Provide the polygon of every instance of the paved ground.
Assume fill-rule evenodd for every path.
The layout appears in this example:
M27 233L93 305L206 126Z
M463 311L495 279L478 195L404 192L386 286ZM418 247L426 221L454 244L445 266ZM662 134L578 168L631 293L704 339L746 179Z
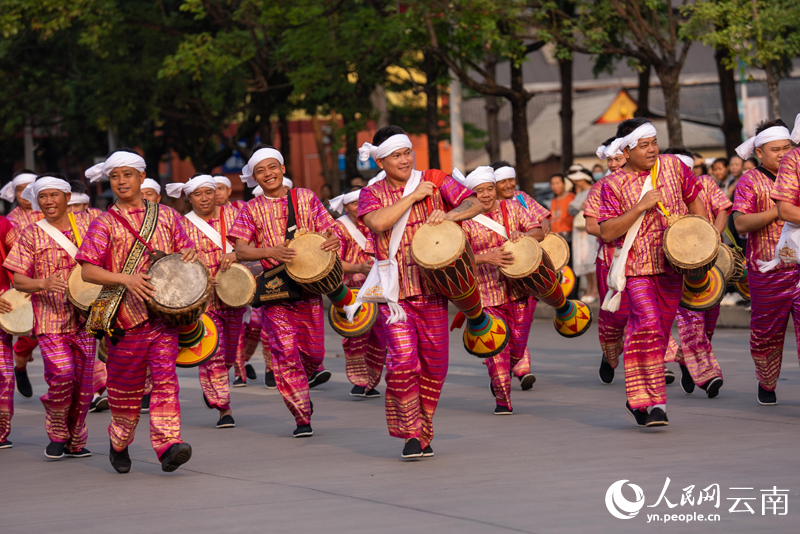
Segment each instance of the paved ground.
M162 473L143 427L131 449L134 470L128 475L115 474L107 460L109 412L89 415L91 459L47 462L42 453L47 443L42 406L37 397L45 392L40 357L31 367L36 397L18 400L11 436L15 448L0 451L0 530L3 534L51 532L257 532L462 532L640 532L652 528L658 532L797 532L800 525L800 376L793 339L788 343L776 407L759 407L755 400L756 384L745 330L721 330L714 339L726 382L718 399L708 400L701 391L686 397L675 383L669 387L669 428L659 431L639 430L623 411L623 383L601 386L595 372L599 358L595 330L576 340L560 339L546 322L539 321L529 338L538 382L530 392L513 391L514 416L495 417L483 365L464 353L455 334L451 338L451 366L436 419L435 458L409 463L399 461L401 442L387 435L381 400L351 400L337 338L329 336L327 365L335 373L331 382L315 390L315 437L303 440L292 439L293 421L278 394L255 384L232 392L237 429L216 430L216 415L203 406L195 372L181 369L183 437L194 446L192 462L173 474ZM626 479L642 488L645 506L632 520L612 518L604 502L610 484ZM762 516L760 489L788 489L788 516ZM652 514L719 514L721 523L647 523ZM682 489L694 485L693 496L714 483L719 485L720 503L680 504ZM728 512L737 497L752 498L738 503L737 509L750 505L756 514ZM672 480L664 496L676 507L657 501L668 476ZM635 501L634 490L625 485L622 496Z

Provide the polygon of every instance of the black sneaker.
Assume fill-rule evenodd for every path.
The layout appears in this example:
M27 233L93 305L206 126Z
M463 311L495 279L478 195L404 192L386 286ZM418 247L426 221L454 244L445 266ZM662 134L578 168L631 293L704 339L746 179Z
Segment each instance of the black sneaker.
M246 379L244 379L241 377L237 377L233 383L233 387L247 387Z
M27 398L31 398L33 394L32 386L28 376L27 369L18 370L15 366L14 371L16 382L16 386L18 391L23 397Z
M162 467L162 471L167 472L172 472L179 468L182 465L189 461L192 455L192 447L187 443L175 443L168 448L161 458Z
M405 443L401 456L401 458L405 459L409 459L418 458L422 457L424 453L421 447L420 441L416 438L412 438Z
M536 377L531 372L519 377L521 389L525 391L532 389L533 386L536 381Z
M107 396L103 394L97 401L95 408L95 412L101 412L105 411L109 409L109 401Z
M0 442L0 449L9 449L13 447L13 445L11 441L7 440Z
M363 395L366 398L380 398L381 396L381 392L374 388L372 388Z
M56 459L54 460L62 459L65 455L65 443L61 442L50 442L45 451L45 456L50 459Z
M777 404L777 397L775 391L766 391L759 383L758 388L758 394L757 399L759 404L763 406L771 406Z
M328 381L331 377L331 372L327 370L320 371L315 371L308 380L309 388L313 388L322 384Z
M691 376L687 367L681 364L679 365L681 373L680 385L682 390L686 395L692 394L695 389L695 383Z
M497 405L494 411L495 416L496 415L510 415L513 413L513 409L508 408L504 406L498 405Z
M366 393L366 388L363 386L355 386L351 389L350 394L350 396L357 397L364 397Z
M653 408L648 415L646 420L645 427L667 426L669 423L666 412L660 408Z
M110 449L109 458L111 464L118 473L128 473L131 468L131 461L127 446L123 451L117 452L111 444Z
M245 368L246 376L248 380L253 380L254 382L257 378L257 374L252 365L246 363Z
M306 425L298 425L296 429L293 432L293 438L300 438L309 437L313 435L313 430L310 424Z
M422 457L433 457L434 453L432 448L430 444L422 450Z
M645 426L648 415L645 411L639 410L634 410L627 401L626 404L626 410L634 419L637 425L643 427Z
M232 415L228 414L219 419L216 425L217 428L235 428L235 422Z
M141 413L149 413L150 403L150 399L151 395L147 394L143 396L142 401Z
M310 415L311 416L313 416L314 412L314 406L312 401L310 400L309 399L310 411L309 409Z
M83 458L92 457L92 452L85 448L81 448L80 450L76 451L65 451L64 455L68 458Z
M213 407L208 400L207 397L203 391L202 396L204 403L208 409L214 409Z
M267 389L276 389L277 387L275 376L273 371L266 371L264 379L264 384Z
M718 377L714 377L705 384L702 389L706 391L708 398L713 398L718 397L719 391L723 384L723 380Z
M613 384L614 379L615 375L615 370L608 362L604 355L602 356L598 374L602 384L609 385Z
M496 399L496 393L492 383L490 381L489 387L492 397Z
M674 372L665 366L664 371L665 381L667 385L672 384L675 380L675 376Z
M96 410L97 405L101 397L99 396L95 396L91 402L89 408L88 413L94 413Z

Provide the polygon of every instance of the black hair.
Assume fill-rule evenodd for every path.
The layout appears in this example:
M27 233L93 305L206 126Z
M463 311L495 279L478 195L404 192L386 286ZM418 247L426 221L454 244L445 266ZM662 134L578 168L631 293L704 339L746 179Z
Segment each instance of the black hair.
M665 154L680 155L687 156L693 158L695 157L695 154L690 151L685 147L679 146L681 147L669 147L661 153Z
M25 168L18 171L13 174L13 177L16 177L22 174L36 174L36 172L32 170Z
M201 176L206 174L208 173L204 173L198 172L193 175L192 175L190 179L197 178L195 177Z
M377 147L389 138L395 135L404 134L404 130L399 126L393 125L388 125L377 130L374 134L372 144Z
M344 191L344 194L346 194L362 189L362 186L354 185L355 186L351 186Z
M615 136L609 138L602 143L602 145L607 147L617 139L617 137Z
M626 120L620 123L617 129L616 138L624 137L628 135L641 126L645 124L650 123L650 120L644 117L638 117Z
M729 164L729 160L727 158L721 157L715 159L712 164L712 167L718 163L723 163L727 168Z
M510 163L504 160L501 160L494 162L489 165L494 169L492 170L497 170L504 167L513 167Z
M566 183L566 178L564 174L560 173L554 173L550 175L549 180L550 180L555 177L558 177L562 179L562 182Z
M756 157L750 156L752 157L746 158L748 159L744 161L748 161L750 162L756 166L759 166L760 163Z
M769 128L777 126L788 128L788 126L780 119L775 119L773 120L765 120L759 123L756 128L755 135L757 135Z
M51 177L61 179L66 181L66 177L63 174L54 172L47 172L42 174L37 177L37 180L41 178L47 177Z
M71 193L84 194L88 194L88 189L86 185L81 181L77 180L69 181L71 188Z

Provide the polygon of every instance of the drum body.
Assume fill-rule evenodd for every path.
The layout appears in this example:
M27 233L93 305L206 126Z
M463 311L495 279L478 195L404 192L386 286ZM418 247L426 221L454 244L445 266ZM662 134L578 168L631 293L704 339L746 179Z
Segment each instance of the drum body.
M217 283L215 287L216 294L220 301L232 308L240 308L251 304L255 295L257 285L255 277L247 266L237 263L233 263L226 271L218 273L216 280Z
M10 303L13 309L10 313L0 314L0 328L13 336L25 336L30 335L33 330L34 322L33 310L30 295L21 292L14 289L10 289L1 296Z
M676 220L665 232L663 248L666 257L673 269L678 273L693 279L698 279L702 277L713 267L717 259L720 246L720 234L710 222L703 217L695 215L685 215Z
M336 252L325 251L320 248L326 237L319 233L309 232L299 233L288 243L287 247L298 252L296 257L290 262L286 263L286 270L289 276L309 292L320 295L327 295L335 291L343 283L343 270L340 258Z
M200 318L206 308L212 285L212 280L207 268L198 260L190 263L183 262L179 253L164 256L153 263L148 272L150 282L156 289L154 296L147 301L148 308L170 326L187 326L195 324Z
M186 368L196 367L208 361L218 351L219 339L219 333L213 320L207 313L202 313L199 320L193 325L178 326L179 344L180 349L176 362L177 367Z
M568 242L558 234L549 233L540 244L542 249L546 252L552 263L556 273L560 272L568 264L570 257L570 250Z
M735 259L732 250L725 244L721 242L717 259L714 266L717 267L725 279L726 283L730 283L733 278L735 266Z
M86 282L82 278L82 269L80 263L71 270L67 280L68 286L68 299L75 307L83 317L88 317L92 302L96 300L102 290L103 286Z

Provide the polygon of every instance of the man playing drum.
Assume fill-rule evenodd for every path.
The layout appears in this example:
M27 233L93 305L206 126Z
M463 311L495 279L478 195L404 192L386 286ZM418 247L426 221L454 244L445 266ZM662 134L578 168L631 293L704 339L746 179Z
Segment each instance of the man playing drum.
M12 349L12 336L0 329L0 449L12 448L12 443L8 438L10 431L10 426L14 410L14 405L13 401L15 384L14 371L14 361ZM0 215L0 258L5 258L16 241L17 231L8 218ZM10 289L11 276L5 268L0 265L0 314L12 312L12 305L1 295Z
M495 173L490 166L477 168L463 180L458 179L466 188L474 191L483 209L482 215L461 224L474 253L477 269L476 276L479 286L482 303L486 312L505 321L510 331L510 341L500 353L484 360L491 380L490 387L496 403L494 414L505 415L513 413L510 398L512 369L525 357L534 310L529 304L529 296L514 289L500 272L500 268L513 263L513 253L501 249L506 240L517 241L523 233L540 240L544 238L540 225L517 200L498 201L495 184Z
M85 448L88 432L85 422L92 396L93 363L95 356L95 340L83 327L83 319L68 298L66 281L71 270L77 266L75 258L81 238L86 233L91 219L88 214L68 214L68 202L71 196L71 186L61 175L46 174L27 186L22 195L37 211L41 209L45 219L25 228L4 262L4 267L14 273L14 286L19 292L30 293L34 314L34 331L40 343L48 392L40 398L46 410L46 429L50 442L45 451L45 457L52 459L90 457L92 452Z
M800 143L800 124L797 120L791 134L783 121L778 119L759 123L755 135L737 148L738 155L747 161L753 152L761 159L761 164L743 175L736 186L733 210L736 230L742 234L747 233L747 274L751 299L751 330L750 345L758 382L757 401L762 405L777 405L776 387L783 359L783 348L790 311L794 322L796 339L800 347L800 272L797 265L780 260L775 253L785 221L800 225L798 166L800 150L792 148L791 142ZM768 262L771 267L764 272L759 267Z
M313 409L309 394L309 383L324 359L324 314L321 296L303 292L300 301L279 301L263 306L263 329L267 332L277 386L287 406L295 418L297 427L293 433L294 438L313 436L310 421ZM258 146L243 169L242 177L250 188L258 184L265 194L249 201L241 211L234 225L228 232L229 237L236 240L236 258L243 262L260 260L266 269L272 269L293 259L297 253L285 246L289 205L288 189L283 182L284 167L282 155L274 147ZM327 251L338 251L339 237L328 231L335 228L335 222L311 190L299 188L297 192L296 227L310 232L329 233L321 248Z
M131 464L128 448L139 420L147 370L151 373L153 384L150 411L150 439L165 472L172 472L191 458L191 446L180 439L180 422L179 387L176 372L176 361L179 349L177 328L165 326L162 320L149 312L145 302L156 292L145 274L151 265L148 248L142 251L140 238L154 251L179 252L187 263L198 258L193 245L179 223L180 215L172 208L144 201L141 189L145 176L145 160L131 149L121 149L112 153L104 163L100 174L92 174L92 182L106 176L118 200L109 210L92 221L77 257L83 268L83 277L86 282L108 286L125 286L113 327L115 336L120 329L124 333L116 344L109 347L107 364L109 401L112 416L109 433L111 439L110 458L113 467L120 473L129 472ZM133 269L126 269L125 264L134 252L141 255Z
M416 458L434 455L430 443L433 437L433 417L447 372L449 347L447 300L427 283L411 254L411 243L415 233L424 223L437 224L445 220L460 221L472 218L480 213L482 207L471 191L440 171L431 169L423 174L414 169L414 155L411 142L400 127L392 125L379 129L374 135L372 144L367 143L361 148L362 160L372 157L386 173L386 177L363 189L359 197L358 216L371 231L371 241L377 261L389 262L392 279L386 283L399 288L397 301L379 304L380 316L387 342L386 369L386 414L390 435L405 439L402 458ZM389 258L393 232L403 237L396 247L396 256ZM427 211L425 199L430 199L432 211Z
M228 269L236 260L233 247L223 235L232 227L239 211L232 206L216 206L215 195L217 184L211 176L198 174L184 184L166 184L167 194L172 197L180 197L181 193L186 194L193 211L182 218L180 222L191 241L195 243L198 255L214 278L220 272ZM211 359L199 366L199 376L205 403L210 407L218 410L220 417L216 428L228 428L236 426L230 409L230 394L229 371L236 359L245 308L231 308L223 304L212 290L208 305L207 313L216 323L220 338L219 348Z
M620 147L628 159L625 167L603 180L599 220L603 241L620 240L630 233L610 270L615 276L614 295L608 294L603 304L606 309L612 308L619 291L626 291L630 302L630 310L624 348L627 402L626 406L639 426L667 426L664 366L665 351L682 293L683 278L667 264L662 243L668 224L664 211L677 216L689 213L705 216L705 207L698 196L702 188L696 177L676 156L659 155L655 128L644 117L624 121L618 126L617 137L608 152L615 153Z

